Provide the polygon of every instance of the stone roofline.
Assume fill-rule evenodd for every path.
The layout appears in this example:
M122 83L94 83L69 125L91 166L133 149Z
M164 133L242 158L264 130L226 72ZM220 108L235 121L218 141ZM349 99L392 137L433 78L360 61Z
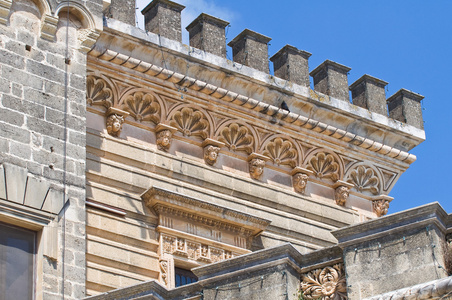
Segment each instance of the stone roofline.
M176 41L130 26L113 19L107 19L106 28L89 55L102 60L106 60L133 70L150 74L177 84L215 97L280 119L289 124L298 125L336 138L375 152L395 157L409 164L415 161L415 156L406 152L425 140L425 132L420 129L372 112L339 99L319 93L308 88L275 77L246 66L240 66L224 58L202 51L197 51L193 48ZM254 86L253 90L266 91L247 96L234 92L233 87L237 82L226 83L223 88L208 82L203 82L203 73L198 73L196 78L185 75L185 70L177 70L178 64L173 64L170 69L165 69L159 66L162 62L153 65L149 63L150 51L160 51L164 50L184 59L200 64L205 68L214 68L216 72L223 71L226 77L233 72L236 80ZM293 113L266 102L268 98L274 99L278 97L287 100L308 103L311 109L307 112L295 108ZM304 115L312 114L312 109L328 109L328 115L323 119L321 115L313 117ZM334 123L336 115L341 117L345 116L350 119L347 124ZM374 136L360 136L356 131L380 132ZM129 41L130 45L124 46L124 38Z

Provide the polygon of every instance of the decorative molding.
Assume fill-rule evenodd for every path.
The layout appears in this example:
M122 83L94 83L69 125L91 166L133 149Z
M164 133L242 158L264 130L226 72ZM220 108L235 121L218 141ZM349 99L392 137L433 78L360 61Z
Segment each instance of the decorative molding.
M243 151L249 154L253 152L255 140L248 127L244 125L239 123L234 123L232 122L220 130L219 141L223 142L227 148L231 151Z
M12 1L10 0L0 0L0 24L6 25L8 21L8 18L12 4Z
M229 250L223 249L217 245L216 247L214 246L198 242L185 238L179 238L175 236L171 236L167 234L161 233L161 237L162 243L161 247L162 249L162 256L167 255L173 255L177 257L183 257L201 263L213 263L233 258L233 257L241 255L240 253L236 253ZM163 271L162 276L163 278Z
M131 91L124 95L120 101L118 101L121 105L122 109L130 113L130 116L134 118L137 122L150 122L157 125L160 121L161 106L156 97L152 92L141 89Z
M375 169L367 165L359 164L352 167L347 173L345 177L346 181L354 185L355 190L361 193L368 192L374 195L377 195L381 193L381 188L382 184L379 175Z
M110 49L105 49L101 51L94 49L88 53L94 57L144 73L192 90L206 94L226 102L245 107L258 112L283 121L289 124L329 136L338 140L344 141L356 146L361 147L370 151L384 155L410 164L416 160L416 156L409 153L353 133L335 127L304 116L289 112L273 105L268 104L264 104L260 101L219 87L173 71L122 54ZM234 151L234 147L237 143L225 142L228 148ZM130 59L134 60L135 64L123 64ZM254 150L246 149L249 153Z
M221 220L226 228L239 228L243 234L246 230L251 230L253 235L259 234L262 231L269 225L271 221L266 219L255 216L239 211L228 208L173 192L157 187L152 187L140 196L149 208L158 207L166 207L170 204L174 210L174 212L179 211L180 213L191 214L198 217L195 218L204 218L208 222L219 222L215 220Z
M170 125L174 127L179 131L185 136L197 136L205 140L208 136L209 128L209 123L206 118L204 114L199 110L195 108L185 106L174 112L173 113L170 118Z
M301 299L314 300L320 299L325 300L335 299L336 300L347 300L346 278L343 264L339 263L332 266L316 269L301 275L300 292L303 298Z
M108 108L113 106L113 92L111 87L109 83L105 79L91 75L87 75L86 87L87 91L86 94L87 100L87 104L91 106L95 105L99 105Z
M340 177L340 165L337 159L331 153L323 152L318 152L312 155L307 163L307 169L313 172L314 176L320 179L329 179L333 181L337 181Z
M42 38L49 41L54 41L56 32L57 30L58 18L47 14L45 14L42 22L41 29L41 38Z

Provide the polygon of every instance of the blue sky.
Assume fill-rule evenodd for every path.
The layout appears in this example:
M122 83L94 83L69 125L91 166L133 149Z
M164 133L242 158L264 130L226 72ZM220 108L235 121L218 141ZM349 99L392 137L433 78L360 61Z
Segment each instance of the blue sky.
M350 84L364 74L368 74L389 82L385 96L389 97L401 88L405 88L426 96L423 101L426 141L411 151L418 158L401 177L389 195L395 198L391 204L390 213L400 211L431 202L438 201L448 213L452 213L452 157L452 134L449 130L452 119L452 1L448 0L423 1L419 0L382 0L378 1L348 0L318 0L314 1L296 0L277 1L257 0L230 0L226 1L200 0L175 0L186 6L182 15L183 29L203 11L231 23L227 33L227 43L246 28L253 30L272 38L269 48L270 57L285 45L289 44L312 53L309 63L311 71L327 58L352 68L348 79ZM151 0L137 0L139 22L142 24L141 11ZM186 33L183 41L187 43L188 37Z

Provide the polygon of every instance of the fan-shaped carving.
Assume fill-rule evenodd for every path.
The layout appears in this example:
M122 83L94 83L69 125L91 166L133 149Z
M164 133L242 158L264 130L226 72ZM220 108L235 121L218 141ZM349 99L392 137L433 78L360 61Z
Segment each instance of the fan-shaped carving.
M330 267L326 267L322 269L319 268L302 275L301 280L300 293L302 294L302 298L312 300L316 299L329 300L343 300L347 299L346 282L345 274L343 264L337 264Z
M185 107L180 110L174 113L171 120L170 125L175 127L185 136L198 136L204 139L207 138L208 133L209 123L202 112L188 107Z
M223 129L220 134L219 141L223 142L230 150L235 151L244 151L250 154L253 150L254 139L250 131L246 126L236 123L232 123Z
M133 93L126 96L123 102L123 109L128 112L137 121L142 122L149 121L155 124L159 123L160 119L159 115L160 111L160 105L154 95L149 93L145 93L141 91L138 91Z
M87 95L86 93L87 101L88 105L98 105L105 106L107 109L113 105L113 94L112 90L109 85L104 79L93 76L87 76Z
M277 137L266 145L263 154L271 158L273 162L278 165L287 165L293 168L296 166L297 151L294 146L293 143L288 140L285 140L279 137Z
M359 192L369 191L371 193L375 195L379 194L380 190L380 181L376 173L372 168L361 165L359 165L350 172L348 182L354 184L354 188Z
M326 153L320 152L313 156L308 163L307 169L313 171L315 176L321 179L326 178L330 179L334 181L338 180L339 176L339 164L333 155Z

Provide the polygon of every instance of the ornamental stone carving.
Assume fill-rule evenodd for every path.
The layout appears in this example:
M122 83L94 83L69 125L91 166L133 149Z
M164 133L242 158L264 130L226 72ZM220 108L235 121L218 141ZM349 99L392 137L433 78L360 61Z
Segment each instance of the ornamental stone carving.
M388 212L389 207L389 203L393 200L393 198L385 195L381 195L379 199L375 200L372 201L372 205L373 211L377 216L377 217L381 217L387 214Z
M335 200L336 204L341 206L345 206L346 202L349 197L349 191L353 186L352 184L342 181L337 181L333 186L334 189L335 187Z
M129 114L127 112L111 107L107 110L106 128L108 133L109 134L116 137L119 136L120 132L121 132L123 123L124 123L125 119Z
M161 278L162 281L165 286L168 287L169 285L168 275L169 263L167 260L160 260L159 262Z
M220 133L219 140L224 143L229 150L234 151L243 151L249 154L253 151L254 139L250 131L250 129L243 125L236 123L232 123L228 126L223 128Z
M313 174L313 172L303 168L297 167L293 169L292 174L292 178L294 190L299 193L304 194L307 184L309 177L309 176Z
M173 127L163 124L158 124L156 127L156 137L157 137L156 141L158 149L164 151L168 151L171 145L172 139L174 133L177 129Z
M326 300L347 300L346 281L343 263L327 267L316 269L302 275L301 278L300 292L302 299L315 300L319 299Z
M377 196L380 192L380 181L377 175L376 171L369 167L363 165L359 165L351 170L348 176L348 182L352 183L355 189L359 192L363 192L367 191Z
M209 146L204 147L204 159L206 163L210 165L214 165L218 157L218 156L220 149L221 148L211 145L207 145Z
M265 145L265 149L263 154L267 156L272 160L274 164L278 165L287 165L293 168L296 166L297 152L292 142L288 140L285 140L279 137L277 137L270 142Z
M335 157L331 154L322 152L319 152L311 158L308 162L307 169L311 170L317 178L324 179L330 179L334 181L338 180L339 176L339 164Z
M249 171L251 178L255 179L259 179L262 175L263 174L265 165L268 158L262 155L256 153L252 153L249 157L248 159L249 165Z
M112 90L109 85L104 79L96 77L91 75L92 76L87 76L86 88L87 90L86 94L87 100L87 104L92 106L93 105L98 105L106 107L111 107L113 104L113 94Z
M207 137L208 133L209 123L202 112L188 107L184 107L172 115L170 125L176 128L185 136L198 136L204 139Z
M124 110L130 113L130 114L136 121L141 122L151 122L155 124L158 124L160 120L160 112L161 108L159 103L156 98L156 96L149 92L140 91L136 91L125 95L122 101L122 105Z
M119 136L120 132L122 128L122 124L124 123L124 116L119 115L115 114L111 114L113 115L108 116L106 122L106 126L108 134L109 134L116 137Z

